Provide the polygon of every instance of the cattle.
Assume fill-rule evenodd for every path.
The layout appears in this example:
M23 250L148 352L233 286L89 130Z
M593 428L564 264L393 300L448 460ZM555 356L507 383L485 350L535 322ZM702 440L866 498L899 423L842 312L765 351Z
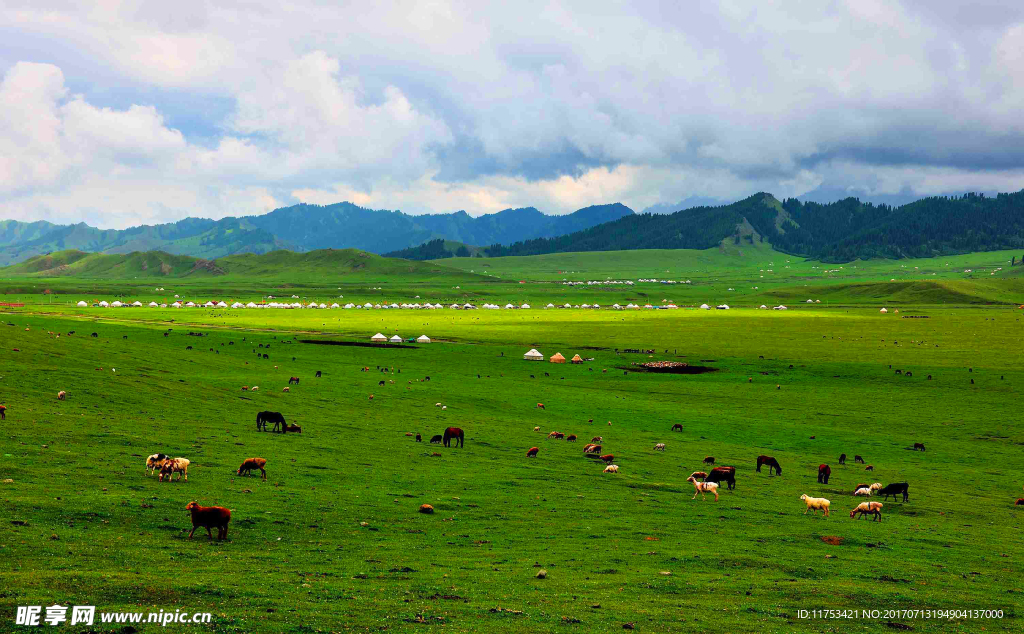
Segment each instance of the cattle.
M91 332L91 337L96 338L98 337L98 333L94 332L92 334Z
M526 456L527 458L532 457L536 457L539 451L539 447L532 447L526 452Z
M265 469L266 459L258 457L254 457L245 459L237 471L236 475L240 476L243 475L249 476L252 470L257 469L261 471L263 480L267 480Z
M707 464L714 465L715 463L715 458L712 456L708 456L703 459L703 464Z
M2 405L0 405L0 420L5 420L6 414L6 406Z
M283 427L285 424L285 420L283 416L280 412L262 411L257 414L257 430L267 431L267 423L274 423L273 431L278 431L279 426Z
M417 442L421 442L422 440L422 438L420 434L418 432L415 436L415 441Z
M692 478L704 480L707 478L708 474L705 472L700 471L696 471L696 472L691 473L690 478Z
M321 378L322 374L322 371L317 370L315 374L315 378Z
M267 354L263 354L262 357L264 360L269 359L269 355Z
M846 464L846 457L847 457L845 453L844 453L840 455L839 460L839 464L844 465Z
M831 474L831 470L828 464L820 464L818 470L818 476L817 481L821 484L827 484Z
M228 527L231 517L231 511L227 508L215 506L211 507L205 507L201 506L196 502L192 501L185 508L190 512L193 525L192 531L189 534L189 539L192 538L196 528L203 527L207 529L209 538L212 539L211 528L216 527L218 531L218 540L222 540L226 538L228 531Z
M460 428L454 427L450 427L445 430L443 437L443 443L445 447L450 447L451 440L454 439L456 447L464 447L464 431Z
M922 443L914 443L913 448L913 450L918 451L916 450L924 451L926 450L924 444Z
M722 466L720 467L714 467L708 475L706 481L719 483L723 481L727 483L729 491L735 489L735 468L730 466Z
M550 439L564 439L565 436L564 433L556 431L551 431L553 432L550 432L547 438Z
M157 470L161 468L165 460L167 460L169 456L163 453L151 454L147 459L146 464L147 475L154 475Z
M432 444L441 444L443 440L443 439L442 435L436 435L432 436L429 442Z
M573 434L570 434L564 439L568 442L576 442L577 440L577 435Z
M245 385L244 384L241 388L241 391L247 391L249 390L249 386Z
M545 405L542 403L537 403L536 406L536 408L543 409L545 409Z
M294 384L299 384L300 379L297 377L290 377L288 381L289 385Z
M676 431L681 432L683 431L683 427L681 424L677 423L672 425L671 430L671 431L675 432Z
M873 471L874 469L873 465L869 465L865 467L865 471Z
M592 438L591 442L594 443L600 443L604 440L602 436L596 436Z
M174 473L178 473L178 481L182 480L183 475L187 483L187 470L190 464L190 460L183 458L167 458L161 466L160 473L158 480L162 482L165 476L170 483Z
M885 496L886 501L889 495L893 496L895 501L898 495L902 494L903 502L907 502L909 497L909 484L905 482L900 483L895 483L887 485L879 490L878 490L877 494Z
M854 458L855 463L865 464L864 463L864 459L859 455L855 455Z
M379 387L381 387L385 386L386 383L385 380L380 380L378 384Z
M757 457L756 470L757 472L761 472L761 467L765 465L769 466L769 474L771 475L773 470L779 475L781 475L781 468L777 460L774 457L763 455Z

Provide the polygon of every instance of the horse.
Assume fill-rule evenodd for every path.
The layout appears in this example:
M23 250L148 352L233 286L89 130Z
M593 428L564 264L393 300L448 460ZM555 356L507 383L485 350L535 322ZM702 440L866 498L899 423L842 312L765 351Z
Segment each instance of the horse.
M846 464L846 454L844 453L840 455L839 460L839 464L844 465Z
M718 483L725 481L729 490L733 490L735 487L735 468L730 466L724 466L720 467L714 467L705 479L706 482L714 482Z
M771 475L773 470L779 475L781 475L781 468L777 460L773 457L764 455L760 455L757 459L756 471L761 473L761 468L764 464L769 466L769 474Z
M453 427L449 427L444 431L443 440L444 447L450 447L451 440L455 439L456 443L456 447L463 446L464 448L464 432L461 428Z
M827 484L831 474L831 468L826 464L820 464L818 470L818 477L817 482L823 484Z
M6 415L5 414L7 408L3 405L0 405L0 420L5 420Z
M290 385L294 383L295 384L299 384L300 379L297 377L290 377L288 381L289 386Z
M682 432L683 431L683 427L681 424L677 423L672 425L671 430L671 431L675 432L676 431Z
M273 423L274 427L272 431L278 431L279 426L283 427L286 426L285 420L282 414L278 412L262 411L257 414L257 430L267 431L267 423Z

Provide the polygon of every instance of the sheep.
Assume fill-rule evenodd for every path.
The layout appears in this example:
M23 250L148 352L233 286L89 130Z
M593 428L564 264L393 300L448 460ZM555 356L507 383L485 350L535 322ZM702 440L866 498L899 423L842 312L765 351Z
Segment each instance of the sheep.
M65 390L60 390L57 395L57 399L62 401L65 400L66 394Z
M560 432L556 431L553 431L548 434L547 438L550 439L557 439L564 438L564 434Z
M250 388L250 391L254 392L259 390L259 386L254 386Z
M438 402L439 403L435 403L435 407L439 407L438 408L442 407L442 403Z
M218 530L218 540L226 539L228 529L228 524L231 518L231 511L227 508L215 506L211 507L202 507L196 501L192 501L185 508L190 512L193 525L192 531L189 534L189 539L191 539L196 529L201 526L207 529L209 538L212 539L211 528L215 526Z
M534 429L535 433L536 432L540 431L541 428L539 426L535 426Z
M815 516L818 509L822 510L825 517L830 516L830 500L823 498L818 498L810 497L805 494L800 497L801 500L805 501L807 508L804 514L810 509Z
M290 388L286 386L287 387L283 387L282 392L290 392Z
M536 408L543 409L545 409L545 405L542 403L537 403L536 406Z
M591 442L594 443L599 443L603 442L603 437L601 436L596 436L592 438Z
M589 444L584 447L583 454L599 454L602 449L602 445L598 444Z
M866 487L863 487L856 489L853 495L856 496L871 496L872 492L870 488Z
M658 443L654 446L653 450L656 451L665 451L666 446L665 443Z
M689 477L691 478L703 480L707 478L708 473L701 471L697 471L692 473Z
M250 386L244 385L242 386L241 387L241 391L248 391Z
M606 466L603 472L606 473L618 473L619 468L618 465L613 464L611 465Z
M164 462L168 459L168 455L161 453L160 453L150 455L147 459L146 464L147 475L154 475L158 469L162 467Z
M607 454L605 455L601 455L600 458L603 461L607 464L609 464L613 462L615 457L613 454Z
M695 499L698 494L702 495L702 499L706 500L705 494L709 492L713 493L716 503L718 500L718 483L699 482L692 476L686 480L690 482L695 486L695 495L690 499Z
M187 481L187 470L190 464L190 460L183 458L167 458L161 466L160 474L157 479L162 482L165 476L169 482L175 473L179 474L178 480L180 481L184 475L184 480Z
M249 477L251 470L257 469L261 471L263 480L267 480L265 469L266 459L258 457L254 457L245 459L237 471L236 475L240 476L244 474Z
M874 494L879 490L883 488L882 484L877 482L870 485L869 490L870 490L872 494Z
M442 406L442 411L443 411L447 410L447 406Z
M883 505L883 503L871 501L873 502L863 502L850 512L851 519L855 518L858 513L863 517L867 515L874 515L874 521L881 521L882 517L881 512Z

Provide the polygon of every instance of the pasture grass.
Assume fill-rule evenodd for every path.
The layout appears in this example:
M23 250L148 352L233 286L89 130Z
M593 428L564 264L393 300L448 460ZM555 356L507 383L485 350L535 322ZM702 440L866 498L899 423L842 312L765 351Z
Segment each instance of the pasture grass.
M1019 538L1023 432L1017 422L1024 337L1019 309L907 306L899 314L879 315L876 307L764 311L479 311L471 312L82 310L36 303L0 313L0 402L8 406L0 459L0 492L6 518L0 526L0 612L6 619L18 605L93 604L104 610L183 609L214 612L215 632L384 631L617 631L627 622L641 631L832 631L843 627L887 632L886 620L798 620L797 609L1002 608L999 621L891 619L920 631L1019 630L1024 554ZM850 521L856 483L909 481L910 502L886 502L883 522ZM686 477L709 455L737 469L737 490L721 492L720 502L696 500ZM190 522L184 507L191 500L233 509L228 541L186 540ZM161 483L143 474L145 456L160 451L191 459L188 482ZM376 331L408 337L427 333L436 343L409 348L314 345L300 340L366 341ZM631 362L680 360L716 368L699 376L634 373ZM278 410L304 430L299 436L255 432L256 411ZM581 367L522 361L529 347L595 358ZM616 476L582 454L582 445L598 434L621 469ZM443 448L426 442L451 424L466 429L466 448ZM233 475L244 457L267 458L268 482ZM802 493L832 500L833 517L803 515ZM779 458L782 477L753 471L759 453ZM551 430L579 435L580 443L545 440ZM818 463L832 465L831 484L816 484ZM654 355L615 353L615 348L655 348ZM416 512L424 502L436 507L433 516ZM530 446L541 447L537 459L524 458ZM852 462L862 454L874 472ZM291 375L302 381L282 393Z

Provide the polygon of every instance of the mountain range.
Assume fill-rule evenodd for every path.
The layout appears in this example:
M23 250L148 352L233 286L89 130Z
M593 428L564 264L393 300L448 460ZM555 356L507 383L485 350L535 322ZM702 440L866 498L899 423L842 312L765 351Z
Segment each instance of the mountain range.
M102 230L83 224L57 225L44 221L28 223L10 220L0 221L0 266L22 261L33 256L70 249L115 254L155 250L210 259L241 253L262 253L282 249L302 252L328 248L355 248L376 253L395 252L439 237L468 244L507 244L536 238L563 235L633 214L633 210L619 203L587 207L570 214L559 216L546 215L532 207L509 209L475 218L464 212L413 216L399 211L371 210L346 202L326 206L302 204L278 209L263 215L215 220L188 218L174 223L138 226L122 230Z

